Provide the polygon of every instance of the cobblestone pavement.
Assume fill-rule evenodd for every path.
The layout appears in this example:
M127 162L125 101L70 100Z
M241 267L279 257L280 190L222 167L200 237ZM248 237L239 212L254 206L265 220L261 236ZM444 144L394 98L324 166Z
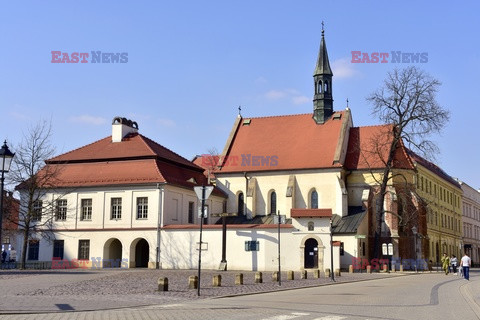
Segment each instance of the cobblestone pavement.
M201 272L201 295L197 297L197 290L188 288L188 276L197 275L197 270L161 270L139 269L104 269L100 270L78 269L70 270L0 270L0 314L17 313L26 313L88 311L156 305L166 305L199 299L264 292L331 284L331 280L323 275L318 279L313 279L313 273L308 273L307 279L300 279L300 272L295 272L295 280L286 280L287 276L286 272L282 273L282 286L272 280L272 272L263 272L263 283L259 284L254 283L255 272L244 272L244 285L235 285L235 275L239 271L227 271L223 272L207 270ZM374 273L370 274L362 273L342 273L341 277L336 277L337 282L358 281L400 276L405 274L395 273ZM157 281L158 277L167 277L169 281L169 292L157 292ZM212 280L214 275L222 275L222 287L213 287Z

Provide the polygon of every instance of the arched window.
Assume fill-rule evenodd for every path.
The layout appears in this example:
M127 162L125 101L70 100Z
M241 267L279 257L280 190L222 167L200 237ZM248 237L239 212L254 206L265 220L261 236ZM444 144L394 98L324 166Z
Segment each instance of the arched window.
M323 92L323 85L321 79L318 83L318 92L319 94Z
M327 92L328 92L329 88L328 87L328 83L326 80L324 85L325 87L324 91Z
M238 215L243 215L245 214L244 209L244 196L242 192L241 191L238 195Z
M314 222L310 222L312 221L308 222L308 231L314 231Z
M310 199L310 208L313 209L318 209L318 194L316 190L314 190L311 192Z
M272 191L270 195L270 213L275 214L277 210L277 203L276 192L274 191Z

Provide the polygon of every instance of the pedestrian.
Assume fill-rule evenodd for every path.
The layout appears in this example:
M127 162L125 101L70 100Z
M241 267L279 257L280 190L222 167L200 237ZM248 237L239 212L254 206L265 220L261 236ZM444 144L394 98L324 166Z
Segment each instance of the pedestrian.
M1 260L2 264L5 263L7 254L5 250L3 250L1 256Z
M457 275L457 265L458 261L455 255L452 255L452 258L450 260L451 265L454 275Z
M13 246L10 251L10 256L9 261L12 262L16 262L16 251Z
M448 254L444 253L441 259L442 265L443 270L445 271L445 275L448 275L450 263L450 258L446 255Z
M462 266L464 277L467 280L469 280L469 271L471 264L471 260L467 253L465 253L461 260L460 265Z

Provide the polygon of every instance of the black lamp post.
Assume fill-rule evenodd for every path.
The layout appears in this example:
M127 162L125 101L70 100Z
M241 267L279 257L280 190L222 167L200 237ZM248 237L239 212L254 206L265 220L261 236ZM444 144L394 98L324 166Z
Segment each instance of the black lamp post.
M330 244L331 262L331 281L335 281L334 275L334 271L333 254L333 218L330 218Z
M3 212L3 208L4 186L4 174L10 170L10 166L12 161L15 154L10 151L5 140L4 144L0 150L0 167L1 175L0 186L1 184L0 191L0 248L3 243L2 232Z
M417 233L418 233L416 225L412 227L412 232L414 236L414 242L415 264L415 270L416 274L418 272L417 265Z

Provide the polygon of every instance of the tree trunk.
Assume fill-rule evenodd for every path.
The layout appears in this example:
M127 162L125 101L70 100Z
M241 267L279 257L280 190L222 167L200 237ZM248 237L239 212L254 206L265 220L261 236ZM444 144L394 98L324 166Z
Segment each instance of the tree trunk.
M25 226L25 228L23 231L23 240L21 257L20 266L21 269L25 269L26 260L27 256L27 249L29 234L29 226Z

